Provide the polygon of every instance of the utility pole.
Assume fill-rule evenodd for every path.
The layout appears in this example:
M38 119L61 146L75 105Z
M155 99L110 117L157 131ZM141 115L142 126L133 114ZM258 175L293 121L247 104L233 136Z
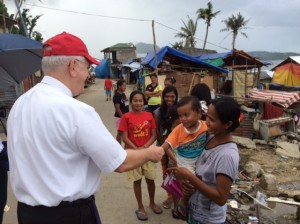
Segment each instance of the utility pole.
M158 65L156 51L156 42L155 33L154 24L154 20L152 20L152 29L153 35L154 49L155 66L155 71L157 76L158 75L158 71L157 67Z

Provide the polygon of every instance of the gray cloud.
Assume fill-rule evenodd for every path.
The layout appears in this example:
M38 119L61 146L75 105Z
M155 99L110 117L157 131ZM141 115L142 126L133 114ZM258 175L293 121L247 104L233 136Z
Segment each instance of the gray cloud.
M38 22L38 29L43 35L45 39L63 31L68 31L82 38L86 43L92 54L96 57L102 57L100 50L120 42L142 42L153 43L151 22L126 20L109 18L100 16L101 15L152 20L153 19L164 25L155 24L156 39L159 46L165 46L180 40L174 37L175 31L164 26L179 30L182 25L181 19L187 21L187 15L194 19L196 18L196 11L200 8L205 8L208 1L184 0L135 0L112 0L108 1L100 0L66 0L62 1L54 0L49 1L43 0L42 4L35 0L28 3L63 10L67 10L85 13L88 14L77 14L29 6L33 15L44 14ZM245 51L260 50L283 52L288 51L300 52L300 44L299 40L300 31L300 27L299 23L300 19L300 1L296 0L275 0L271 1L255 0L248 1L236 0L211 0L215 12L221 10L220 14L212 21L208 37L208 41L213 44L208 44L207 47L222 52L231 48L232 37L225 32L219 32L225 26L222 20L226 19L233 14L236 15L239 11L246 19L250 19L248 24L249 29L245 30L249 38L238 36L236 43L236 47ZM202 47L205 34L205 26L204 21L198 20L197 39L197 47Z

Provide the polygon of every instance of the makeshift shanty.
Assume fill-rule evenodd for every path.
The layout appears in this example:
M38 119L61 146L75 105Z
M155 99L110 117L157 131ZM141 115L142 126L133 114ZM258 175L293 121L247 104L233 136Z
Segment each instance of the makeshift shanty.
M221 88L216 92L217 94L232 95L238 98L244 97L249 94L249 90L259 85L260 79L260 72L261 68L264 64L263 62L253 57L245 52L240 50L235 49L228 52L223 53L211 54L206 54L195 57L212 65L221 67L229 70L228 76L224 77L220 84Z
M300 56L291 56L273 68L274 74L272 79L272 83L275 83L287 86L300 86Z
M160 84L164 84L161 81L166 77L173 76L176 80L175 85L178 91L180 97L186 95L190 92L192 87L196 84L200 82L206 83L210 88L211 90L219 88L218 83L219 76L227 74L227 69L216 67L218 66L211 65L198 59L194 57L181 52L171 47L165 46L157 51L157 53L151 52L148 53L141 63L143 65L144 75L152 72L156 72L160 75L161 79ZM146 80L146 84L151 82Z
M104 49L100 51L104 53L104 58L108 61L110 69L110 72L111 78L120 78L122 74L122 73L119 67L122 63L126 63L128 60L136 58L136 47L131 43L119 43Z
M124 63L119 66L122 72L123 77L126 81L127 84L135 84L138 82L139 76L139 72L141 69L141 59L139 58L135 59L128 60L126 63Z

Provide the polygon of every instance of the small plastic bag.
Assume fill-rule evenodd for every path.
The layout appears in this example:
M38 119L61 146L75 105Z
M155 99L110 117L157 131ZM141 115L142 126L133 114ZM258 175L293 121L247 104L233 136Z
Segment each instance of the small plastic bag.
M181 198L183 194L182 193L181 187L179 183L172 174L167 174L167 175L161 186L163 188L174 196L178 198Z

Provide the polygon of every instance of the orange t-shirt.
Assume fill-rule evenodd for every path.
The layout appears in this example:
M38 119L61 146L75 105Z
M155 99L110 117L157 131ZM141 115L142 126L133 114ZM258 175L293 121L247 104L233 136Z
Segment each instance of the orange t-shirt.
M188 133L182 124L180 124L176 127L174 129L169 135L166 140L166 141L172 148L174 150L182 157L187 158L194 158L198 156L203 152L206 142L206 138L207 126L205 122L206 121L199 120L201 126L197 132L193 133Z

